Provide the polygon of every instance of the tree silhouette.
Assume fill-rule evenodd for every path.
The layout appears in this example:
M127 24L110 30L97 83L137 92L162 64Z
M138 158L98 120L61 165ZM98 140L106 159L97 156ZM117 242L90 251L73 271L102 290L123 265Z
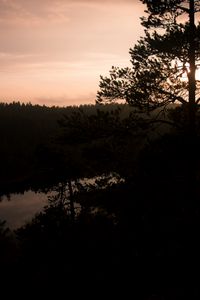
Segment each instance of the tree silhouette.
M97 103L104 103L116 100L123 99L128 103L140 109L150 111L160 107L165 107L171 103L181 103L184 109L187 125L190 133L195 133L195 118L200 98L200 81L195 78L195 73L200 61L200 52L199 48L200 40L200 24L195 23L195 14L200 11L200 1L170 0L166 1L158 0L154 1L150 0L141 0L147 7L147 16L141 18L145 34L130 51L132 68L124 68L112 67L109 77L100 76L100 89L97 94Z

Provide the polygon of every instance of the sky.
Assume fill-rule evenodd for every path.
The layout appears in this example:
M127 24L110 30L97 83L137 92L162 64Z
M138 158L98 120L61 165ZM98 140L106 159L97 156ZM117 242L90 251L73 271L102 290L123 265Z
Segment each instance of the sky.
M99 82L100 75L107 76L112 66L130 66L129 50L143 34L143 29L140 23L140 17L144 14L145 6L138 0L11 0L0 0L0 102L10 102L17 101L50 106L62 106L86 104L94 104Z

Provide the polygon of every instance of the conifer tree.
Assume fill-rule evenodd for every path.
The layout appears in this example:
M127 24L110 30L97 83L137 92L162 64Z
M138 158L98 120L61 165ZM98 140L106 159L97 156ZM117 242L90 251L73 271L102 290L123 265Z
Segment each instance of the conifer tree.
M197 69L200 68L200 22L198 22L200 7L200 0L141 0L146 6L146 16L141 18L141 23L144 27L144 35L130 51L132 67L127 67L123 68L113 67L112 68L108 77L100 76L100 89L97 94L97 103L105 103L121 99L143 111L150 111L160 107L165 107L171 103L178 103L182 105L186 114L187 120L187 126L191 134L195 132L196 113L198 109L200 100L200 82L195 75Z

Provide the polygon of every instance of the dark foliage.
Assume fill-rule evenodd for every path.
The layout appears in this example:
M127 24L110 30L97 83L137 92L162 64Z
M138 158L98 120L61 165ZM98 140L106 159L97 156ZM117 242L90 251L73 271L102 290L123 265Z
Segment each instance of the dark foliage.
M81 110L74 111L69 115L65 115L60 119L61 131L52 141L47 143L44 153L45 162L40 160L49 171L49 166L54 169L53 184L49 185L55 193L51 198L48 206L29 223L18 229L15 233L17 240L10 249L12 258L9 262L3 258L6 267L15 277L15 283L23 282L29 289L35 288L68 290L76 295L76 286L80 286L87 293L88 281L97 291L101 285L101 292L108 288L117 293L125 286L127 292L138 298L145 299L160 297L164 299L181 297L189 292L180 283L180 289L173 287L179 286L175 275L171 274L171 283L165 284L159 276L170 270L165 265L161 270L153 258L158 256L183 258L185 260L190 256L198 258L199 248L199 191L198 187L199 179L199 139L191 149L191 142L186 135L175 132L166 134L158 128L150 127L150 124L136 114L132 114L122 117L122 110L118 109L109 112L98 110L94 113L87 114ZM69 198L69 180L71 180L75 213L73 219ZM87 175L93 176L102 175L93 182L82 182L80 179ZM192 150L197 149L193 155L193 168L191 171L191 161L186 161L186 157ZM3 247L10 247L5 234L7 231L2 230ZM189 291L197 298L198 290L194 286ZM58 186L60 175L67 177ZM143 263L137 263L136 258L143 257ZM6 250L6 256L10 257L9 251ZM182 278L179 272L180 282ZM190 178L191 173L195 176Z
M188 115L185 121L191 134L195 132L196 121L195 116L199 106L200 81L195 78L195 71L199 66L200 56L199 47L200 25L195 23L195 16L199 10L200 2L192 0L188 1L155 1L147 0L142 2L147 5L147 17L141 18L145 34L130 51L132 68L124 68L112 67L108 78L101 76L99 85L100 89L97 94L97 103L103 103L124 100L141 111L150 111L160 107L165 107L172 103L178 103L187 107ZM185 22L183 24L183 14ZM182 79L184 74L185 80Z
M18 286L22 283L32 291L38 291L40 287L46 292L46 296L53 291L57 293L58 298L59 291L74 299L81 291L82 297L90 295L94 287L93 299L98 294L115 298L122 291L122 298L149 299L198 299L199 295L198 275L191 277L191 286L184 270L193 257L193 263L198 269L199 252L200 206L199 202L200 164L199 154L200 150L199 130L198 125L196 135L185 134L184 124L188 117L186 101L184 97L188 87L186 83L174 80L175 73L180 75L177 67L168 64L172 57L186 58L191 45L187 46L187 23L183 26L174 22L184 10L188 14L188 8L183 9L184 1L149 1L142 1L147 4L149 19L143 19L143 24L147 29L151 27L163 27L166 31L162 36L154 32L151 36L148 32L131 51L135 70L112 68L111 78L102 79L102 90L98 97L116 98L121 95L130 103L134 102L140 108L148 107L149 113L148 117L124 106L94 106L62 108L50 108L16 103L9 105L4 104L0 105L2 144L2 173L0 179L2 191L15 189L18 181L17 191L29 187L46 191L50 190L54 192L49 198L49 204L28 223L13 232L6 228L5 222L0 222L0 261L3 278L2 283L6 283L10 273L14 275L8 284ZM179 99L183 105L166 109L165 105ZM159 256L171 259L166 263L157 262ZM150 110L161 105L165 106L153 115ZM170 49L166 46L173 41L174 48ZM154 50L153 57L149 57L150 49ZM180 47L176 45L176 39L181 40ZM196 0L195 13L200 5ZM182 126L169 127L177 123ZM199 114L195 114L197 124ZM199 60L199 51L195 48Z
M0 193L5 193L21 191L25 188L29 189L33 184L38 190L38 183L44 181L44 176L52 185L51 170L59 169L63 164L63 158L61 153L63 151L56 140L60 133L60 128L59 121L65 116L69 117L77 114L88 115L93 115L100 106L88 105L77 107L65 107L67 108L41 106L37 105L14 103L8 104L0 103L0 134L1 138L0 157ZM101 111L108 111L117 109L118 105L101 107ZM128 115L130 110L126 105L123 110L122 114ZM76 139L76 134L73 138L72 133L68 144L72 144L72 139ZM75 123L78 122L78 118L74 118Z

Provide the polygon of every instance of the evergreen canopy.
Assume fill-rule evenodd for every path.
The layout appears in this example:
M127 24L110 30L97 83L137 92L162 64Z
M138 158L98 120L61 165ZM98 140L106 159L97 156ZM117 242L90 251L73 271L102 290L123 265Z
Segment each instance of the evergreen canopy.
M97 103L105 103L121 99L134 106L143 110L150 110L176 102L188 105L193 113L190 118L193 118L200 101L200 81L195 78L195 70L200 67L200 22L197 22L198 16L200 9L200 0L188 0L184 1L178 0L140 0L147 6L146 16L141 18L142 25L144 26L144 35L130 51L132 67L119 68L113 66L108 77L100 76L100 89L97 93Z

